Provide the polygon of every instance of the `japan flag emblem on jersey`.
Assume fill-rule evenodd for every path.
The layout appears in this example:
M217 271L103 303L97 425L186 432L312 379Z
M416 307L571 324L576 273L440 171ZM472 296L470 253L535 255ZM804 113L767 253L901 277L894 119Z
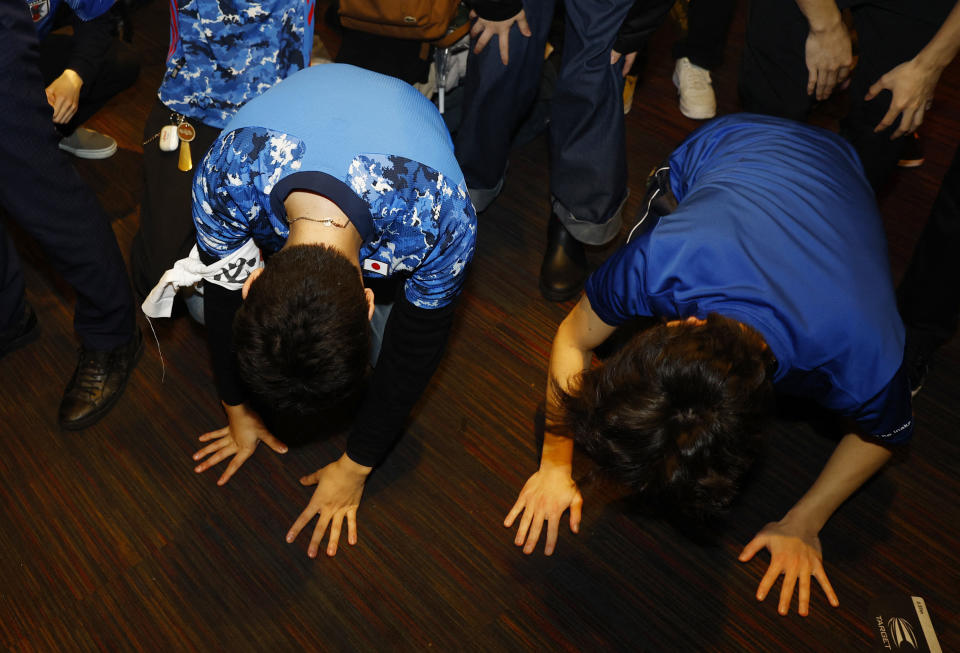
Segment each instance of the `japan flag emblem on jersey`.
M383 276L386 276L388 272L388 267L386 263L373 259L365 259L363 263L363 269L366 271Z
M44 19L49 14L50 8L49 0L28 0L28 4L30 9L32 18L34 22L38 22Z

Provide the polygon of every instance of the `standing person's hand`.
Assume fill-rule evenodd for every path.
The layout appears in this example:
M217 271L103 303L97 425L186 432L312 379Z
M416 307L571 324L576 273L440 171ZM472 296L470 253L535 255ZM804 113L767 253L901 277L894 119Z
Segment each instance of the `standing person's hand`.
M471 40L475 40L474 53L479 55L495 35L498 39L500 55L503 65L508 65L509 59L509 33L512 26L515 22L521 34L528 39L532 34L525 17L525 13L522 9L519 13L508 19L501 21L489 21L478 16L473 10L470 14L470 18L474 20L470 33Z
M830 27L822 30L810 29L805 45L805 59L808 70L808 80L807 91L808 95L815 94L817 100L826 100L837 85L841 85L848 79L853 64L852 43L848 32L841 20Z
M914 59L897 66L885 74L870 87L864 99L868 101L872 100L884 90L889 90L892 95L889 109L874 131L879 132L889 128L895 121L898 116L902 114L899 126L891 136L891 140L916 131L923 122L924 113L931 105L935 88L939 80L942 68L924 65Z
M79 75L71 69L67 69L45 89L48 104L54 109L53 121L57 124L64 124L70 121L76 113L79 105L79 96L83 82Z
M327 465L316 472L300 479L301 484L305 486L313 485L317 486L307 507L293 524L286 537L287 543L292 543L301 531L315 516L320 515L308 547L308 557L316 557L328 525L330 530L326 552L327 556L334 556L337 550L344 518L347 522L347 541L351 546L357 543L356 517L366 478L373 468L355 463L344 453L340 459Z
M287 452L287 446L268 431L257 414L243 404L232 406L222 404L230 422L226 427L201 435L198 440L211 443L193 454L194 461L201 461L195 468L195 472L201 473L229 457L233 456L217 483L223 486L253 453L257 445L261 441L268 445L274 451L282 454Z
M943 70L955 59L960 48L960 2L955 2L953 8L934 36L912 59L901 64L889 71L870 87L864 100L871 101L883 90L889 90L892 94L890 109L873 131L880 132L890 127L899 115L903 114L898 129L891 135L893 139L916 130L923 123L924 112L930 108L934 91Z
M616 64L622 56L624 59L622 74L623 78L628 75L635 61L637 55L636 51L628 53L625 55L615 50L611 50L611 65Z

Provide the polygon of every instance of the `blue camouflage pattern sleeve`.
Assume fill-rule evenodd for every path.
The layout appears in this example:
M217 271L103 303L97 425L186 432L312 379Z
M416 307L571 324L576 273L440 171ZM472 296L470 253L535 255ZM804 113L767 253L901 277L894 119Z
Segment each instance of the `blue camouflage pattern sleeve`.
M364 155L355 158L349 170L349 185L368 203L378 236L376 241L364 244L360 259L375 259L387 264L390 274L409 274L404 287L405 296L416 308L433 309L448 305L460 293L468 265L473 256L476 239L476 215L463 182L457 183L450 177L421 163L403 157L386 155Z
M220 259L235 251L251 238L266 252L276 252L284 244L289 233L288 225L272 213L269 194L279 180L300 168L305 151L305 145L297 138L261 127L246 127L221 134L204 158L194 179L193 190L193 217L197 232L198 249Z

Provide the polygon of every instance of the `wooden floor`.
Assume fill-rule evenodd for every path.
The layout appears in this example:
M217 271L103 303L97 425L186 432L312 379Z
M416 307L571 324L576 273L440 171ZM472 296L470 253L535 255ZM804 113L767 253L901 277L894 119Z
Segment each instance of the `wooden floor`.
M742 546L768 521L779 518L813 480L834 443L804 420L783 418L770 429L769 450L720 533L709 539L687 537L681 529L637 512L613 486L591 481L584 486L584 522L579 536L564 530L555 556L522 555L501 522L537 461L533 419L542 395L549 342L568 305L552 305L538 296L537 275L548 209L546 146L543 137L514 152L504 195L480 220L479 247L450 346L401 443L369 480L359 516L359 543L330 558L307 559L305 535L289 546L283 536L312 494L296 480L332 460L343 447L343 435L277 456L263 446L225 488L191 470L198 434L224 424L212 384L203 333L187 319L154 322L163 355L151 343L117 408L97 426L76 434L58 429L55 409L75 361L71 290L54 276L31 241L17 238L27 264L28 296L43 326L40 341L0 361L0 516L0 646L17 651L144 650L148 651L421 650L869 651L878 647L868 621L868 605L879 594L923 596L945 651L960 650L960 512L958 505L960 341L944 348L915 404L917 430L911 453L866 486L839 511L822 533L826 569L841 601L833 610L817 591L808 618L778 616L773 598L759 605L753 595L765 568L765 553L745 566L735 560ZM90 125L117 137L122 149L108 161L76 163L102 199L125 252L137 225L141 180L141 130L159 83L167 42L167 4L155 0L137 11L135 43L145 64L138 84L97 115ZM960 70L956 64L942 78L935 107L924 126L927 164L901 174L881 200L895 276L899 278L960 134ZM657 34L628 122L631 193L627 214L637 211L645 173L696 126L677 111L669 50L677 29L669 23ZM731 35L726 64L715 74L721 112L736 111L736 74L743 29L740 15ZM577 457L578 475L592 470L589 460ZM590 254L598 264L610 250Z

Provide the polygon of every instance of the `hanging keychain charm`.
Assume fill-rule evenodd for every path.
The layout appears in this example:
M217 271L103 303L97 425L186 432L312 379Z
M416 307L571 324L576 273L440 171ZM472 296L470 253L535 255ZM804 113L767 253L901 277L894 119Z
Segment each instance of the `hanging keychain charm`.
M176 127L176 135L180 141L180 149L179 154L178 169L185 172L192 170L193 166L192 158L189 144L195 137L195 128L188 122L184 120Z
M166 152L172 152L178 148L180 140L177 133L178 129L177 125L165 125L159 133L159 150Z

